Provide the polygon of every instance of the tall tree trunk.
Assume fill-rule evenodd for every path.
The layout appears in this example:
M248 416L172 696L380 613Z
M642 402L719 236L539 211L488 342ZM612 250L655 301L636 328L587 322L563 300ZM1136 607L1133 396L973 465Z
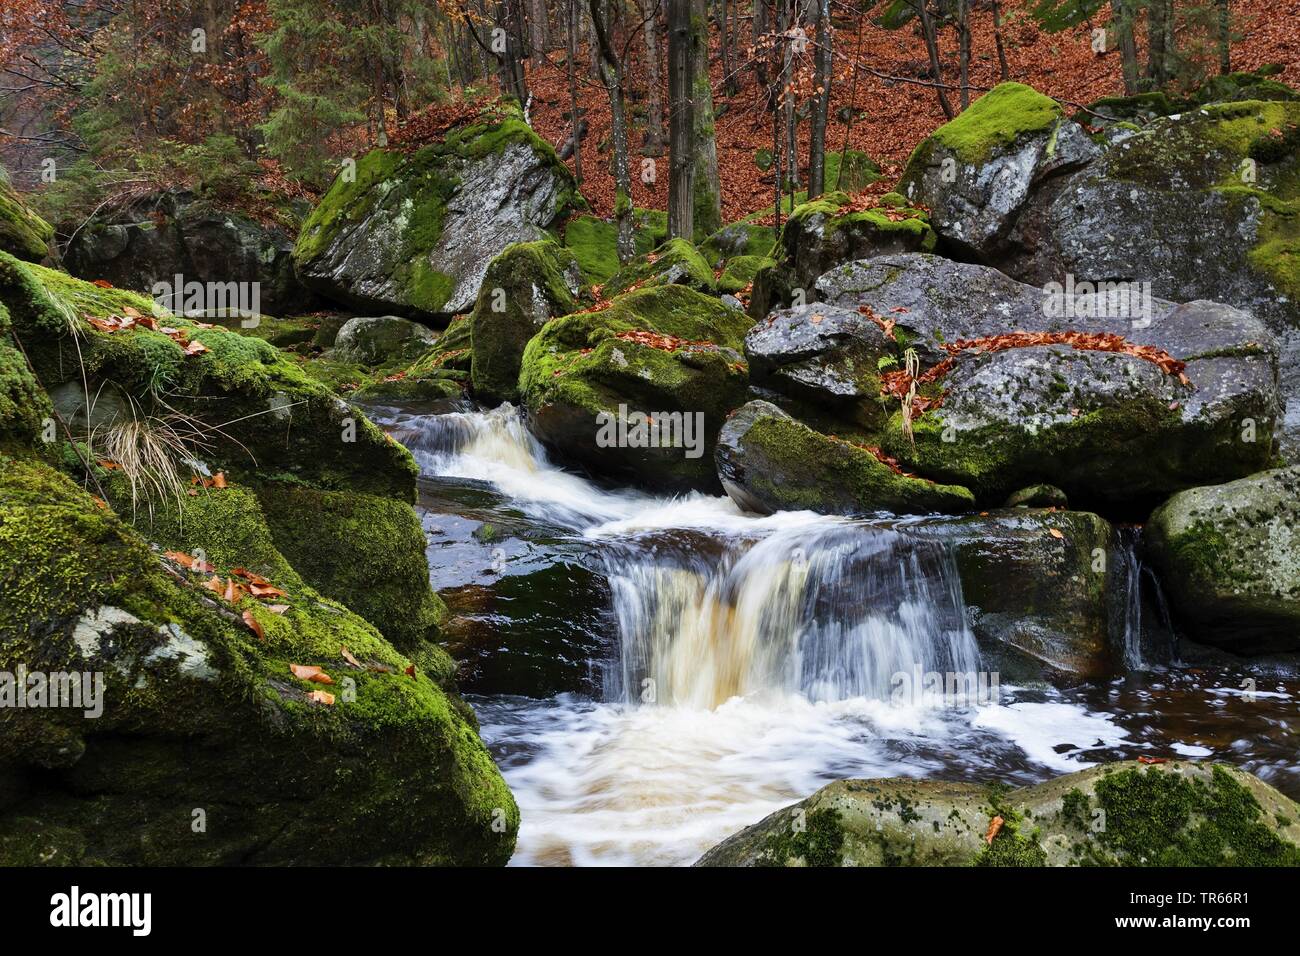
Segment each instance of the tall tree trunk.
M1229 0L1216 0L1218 19L1218 34L1219 68L1221 74L1227 74L1231 72L1231 18L1229 4Z
M930 14L928 7L929 0L921 0L918 10L930 65L936 86L936 90L941 107L947 119L952 119L955 115L943 85L942 70L938 52L934 21Z
M544 60L549 43L548 28L548 12L545 0L529 0L528 8L529 18L529 39L530 51L535 63L539 63Z
M694 72L691 27L691 0L668 0L667 26L668 38L669 146L668 233L669 237L692 239L694 231L693 217L695 162L693 145L694 133L692 86Z
M755 77L760 90L765 90L769 82L766 68L767 60L765 53L759 46L761 38L768 30L768 19L767 0L752 0L752 31L751 35L752 43L755 49L754 64Z
M1132 95L1138 92L1138 80L1139 68L1136 42L1134 34L1134 5L1140 0L1112 0L1112 21L1115 25L1116 34L1121 56L1121 63L1125 94Z
M969 107L970 97L969 70L971 50L971 35L969 21L969 0L957 0L957 26L959 37L959 72L960 100L962 111Z
M831 96L832 70L832 41L830 17L830 0L814 0L816 13L816 48L814 52L816 96L810 140L807 197L809 201L825 192L825 142Z
M1000 6L998 0L991 0L995 45L998 58L1001 81L1006 82L1009 78L1009 70L1005 50L1001 26Z
M1166 81L1165 71L1165 42L1166 30L1165 26L1166 10L1164 0L1155 0L1148 4L1147 30L1148 38L1148 58L1145 76L1147 89L1160 89Z
M702 239L722 227L720 189L709 62L707 0L691 0L690 35L691 44L693 145L695 165L693 192L694 197L693 232Z
M784 36L782 43L782 65L780 85L782 92L782 105L781 110L785 134L786 178L791 194L791 203L793 207L793 194L797 191L799 170L796 120L793 87L793 41ZM783 0L777 30L784 35L798 24L798 10L796 0Z
M646 59L647 110L646 127L646 150L648 155L661 156L664 148L664 131L660 68L661 62L657 23L658 0L639 0L642 13Z
M578 0L567 0L566 33L566 54L572 128L575 179L580 189L583 181L581 146L581 129L582 117L579 109L576 74L577 70L578 32L580 28L579 5Z
M718 0L715 17L717 23L720 42L720 50L723 72L723 84L722 89L725 96L729 97L734 95L736 90L731 67L731 31L729 25L729 5L728 0Z
M629 262L635 255L633 202L628 150L628 134L626 118L623 67L610 38L602 8L603 0L588 0L600 54L599 67L601 80L607 91L611 108L611 133L613 152L613 172L616 189L615 214L617 229L617 251L620 263Z

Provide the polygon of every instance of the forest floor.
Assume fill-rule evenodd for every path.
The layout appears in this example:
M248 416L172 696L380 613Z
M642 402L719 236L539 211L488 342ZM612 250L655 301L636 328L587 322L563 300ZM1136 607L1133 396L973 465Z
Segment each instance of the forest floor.
M867 152L893 179L916 144L946 119L927 75L929 66L922 37L911 25L890 32L861 17L856 28L843 26L834 32L835 62L826 149L843 149L847 128L837 115L846 106L855 117L848 133L848 147ZM1006 2L1002 28L1009 80L1020 81L1064 102L1081 105L1122 92L1120 59L1117 51L1099 55L1092 52L1089 23L1054 35L1044 32L1028 17L1026 0ZM724 94L724 67L715 30L711 58L715 108L721 111L716 127L724 222L730 222L774 203L773 175L755 165L755 151L772 148L772 119L753 69L731 64L736 86L733 96ZM1242 38L1232 45L1233 70L1253 70L1266 63L1284 64L1279 80L1300 87L1300 0L1233 0ZM583 144L583 192L599 215L612 215L615 183L609 170L610 109L603 85L589 73L586 48L579 53L578 99L590 126ZM562 50L546 61L529 65L529 86L534 96L530 118L538 132L559 149L570 135L568 78ZM990 10L975 10L972 15L971 99L1001 81ZM640 207L666 209L668 178L661 162L652 183L642 181L637 154L633 156L634 204ZM945 82L955 84L959 73L956 31L941 34L940 51ZM632 141L634 153L644 144L644 101L629 101L633 120ZM733 42L738 57L749 55L750 20L739 20L742 35ZM810 123L802 122L799 129L800 164L806 164ZM644 43L637 37L628 76L645 76L638 59ZM1107 9L1090 25L1103 26L1110 20Z

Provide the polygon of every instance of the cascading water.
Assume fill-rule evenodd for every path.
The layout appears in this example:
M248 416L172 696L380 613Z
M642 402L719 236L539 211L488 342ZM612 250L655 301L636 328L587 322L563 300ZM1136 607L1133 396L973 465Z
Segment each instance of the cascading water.
M798 512L759 517L742 513L728 499L695 494L672 499L605 489L553 465L513 407L485 412L464 407L433 416L380 409L372 416L412 450L420 464L430 530L465 538L443 554L482 556L469 531L491 521L506 562L536 563L548 540L589 556L608 580L609 664L603 695L555 694L544 699L499 695L470 697L485 737L522 809L516 864L690 863L717 841L837 778L899 776L1030 782L1147 748L1153 753L1214 753L1224 717L1230 713L1232 754L1246 746L1286 767L1294 764L1275 712L1252 706L1194 675L1163 674L1147 683L1124 680L1064 690L1000 687L995 702L960 703L894 694L899 673L972 671L981 668L956 574L941 536L909 533L910 522L862 522ZM1125 538L1123 577L1132 582L1121 611L1136 652L1161 615L1131 539ZM491 575L471 569L476 588L491 589ZM509 526L535 529L511 545ZM561 605L553 613L567 620L579 610ZM435 585L451 573L434 561ZM1269 762L1245 764L1268 777Z

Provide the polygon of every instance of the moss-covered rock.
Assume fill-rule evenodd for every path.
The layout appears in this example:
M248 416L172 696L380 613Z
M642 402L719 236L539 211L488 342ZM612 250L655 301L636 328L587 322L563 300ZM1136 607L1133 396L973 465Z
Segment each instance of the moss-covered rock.
M389 365L418 358L434 346L440 336L427 326L396 316L352 317L340 329L336 337L332 355L337 361L373 366Z
M160 520L157 533L187 553L201 553L223 579L239 578L229 561L270 572L282 613L245 593L228 602L203 586L206 577L163 555L111 511L46 465L13 459L0 462L0 671L96 673L102 676L102 713L90 720L77 708L0 708L0 769L7 783L0 804L0 861L6 864L213 864L504 863L512 853L518 811L462 705L410 659L398 653L372 626L301 582L275 550L255 501L233 489L214 491L212 512L191 522ZM289 665L320 667L335 683L324 686L295 677ZM323 690L334 695L332 705L309 695ZM346 662L344 648L361 666Z
M1185 632L1198 640L1242 654L1300 650L1300 467L1270 471L1222 485L1190 489L1173 496L1150 516L1145 537L1151 560L1159 568L1165 591Z
M49 397L33 378L25 357L17 346L13 336L12 324L6 306L0 300L0 451L13 447L30 445L41 439L58 437L46 434L51 423L52 406Z
M711 266L716 268L734 259L749 258L766 258L772 256L778 235L774 226L760 225L747 219L723 227L699 245L699 252Z
M412 500L417 469L409 454L284 354L263 340L169 314L144 296L118 289L105 289L38 265L24 264L0 252L0 297L46 391L52 392L70 383L93 398L111 389L130 397L130 415L188 437L194 455L235 476L257 471L324 488L347 488ZM90 321L132 316L141 317L133 327L105 332ZM180 342L199 343L189 352ZM184 423L173 417L177 412L188 417Z
M740 255L727 260L716 284L718 291L724 293L740 293L749 288L760 270L776 265L776 261L766 256Z
M1174 761L1155 767L1129 761L1097 766L1022 789L913 779L842 780L828 785L804 801L777 812L715 846L698 861L699 866L1300 866L1300 806L1250 773L1225 766ZM995 816L1003 821L986 840Z
M495 259L489 267L469 322L471 341L471 383L476 396L487 404L518 400L518 381L522 356L527 343L549 319L578 310L577 295L581 285L581 275L576 258L569 250L552 241L511 245Z
M653 250L627 264L605 284L602 291L605 296L612 297L633 289L665 284L679 284L703 292L712 292L716 286L712 270L696 248L688 240L676 238L669 240Z
M400 650L422 660L427 655L446 657L434 646L446 608L430 587L425 537L418 517L408 504L391 499L350 492L326 492L291 485L267 486L257 491L276 545L304 580L321 593L344 604L378 628L384 636Z
M409 315L447 315L471 309L490 261L512 243L541 240L581 202L568 169L513 107L497 107L449 131L443 140L408 152L398 149L376 149L356 162L354 177L340 176L304 223L293 253L300 276L309 287L358 311L383 311Z
M728 495L744 509L765 513L782 510L812 510L820 513L853 515L880 512L911 514L964 511L974 507L974 498L966 488L942 485L898 472L873 450L814 431L770 403L753 400L730 416L719 436L716 457L719 478Z
M585 214L572 217L564 227L564 244L574 255L587 283L600 285L609 281L620 269L617 247L617 224L611 221ZM667 240L667 216L662 210L634 209L634 235L635 253L642 257Z
M21 259L38 263L49 256L49 245L54 237L54 229L24 202L12 185L6 171L0 165L0 252L8 253Z
M639 289L614 299L599 311L578 313L552 320L526 346L518 386L536 435L552 447L595 472L662 489L717 488L711 457L715 438L727 412L743 402L747 375L740 348L750 320L743 313L682 285L667 284ZM636 414L658 419L657 423L631 421L632 431L618 429L620 409L625 418Z

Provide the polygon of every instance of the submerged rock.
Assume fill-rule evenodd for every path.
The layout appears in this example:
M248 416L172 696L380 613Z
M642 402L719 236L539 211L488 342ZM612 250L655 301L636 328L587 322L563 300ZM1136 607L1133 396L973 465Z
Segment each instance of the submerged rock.
M370 624L308 587L275 548L255 500L233 488L208 494L237 503L217 521L165 521L156 531L180 552L202 557L224 578L239 578L229 561L272 580L281 612L243 592L226 602L203 585L207 576L150 547L137 532L65 477L30 459L0 461L0 641L0 670L101 675L100 714L88 720L84 708L0 708L0 774L6 782L0 809L0 861L7 865L159 865L502 864L511 857L519 811L459 700L445 687L450 661L433 673L397 652ZM333 683L312 682L295 676L289 666L319 667Z
M547 444L597 474L665 490L716 489L713 456L716 437L728 411L744 402L747 375L740 349L750 323L746 315L682 285L649 286L620 296L602 310L578 313L549 321L526 346L518 386L535 434Z
M1249 773L1226 766L1173 761L1153 767L1130 761L1092 767L1037 785L1014 790L966 783L908 779L842 780L736 834L706 852L696 866L1300 866L1300 805Z
M1159 568L1166 593L1185 632L1194 639L1244 655L1300 650L1300 468L1293 467L1266 472L1217 486L1195 488L1177 494L1155 511L1148 522L1145 539L1152 563Z
M384 310L406 315L446 315L470 311L491 261L511 244L541 240L580 202L570 172L513 109L502 109L449 131L443 141L406 152L396 149L375 149L357 162L352 182L340 176L305 222L294 249L294 260L303 281L318 292L357 310Z
M883 511L901 514L963 511L974 507L974 498L965 488L941 485L900 474L869 449L816 432L766 401L752 401L731 415L719 434L716 456L719 477L726 492L741 508L762 513L784 510L810 510L826 514L860 515Z

